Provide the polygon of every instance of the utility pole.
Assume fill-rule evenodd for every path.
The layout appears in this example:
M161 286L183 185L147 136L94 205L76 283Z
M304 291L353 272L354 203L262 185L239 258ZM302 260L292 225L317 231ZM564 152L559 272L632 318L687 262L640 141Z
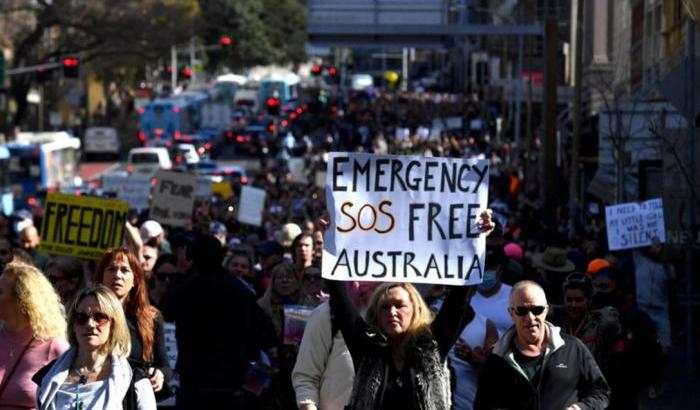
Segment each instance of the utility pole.
M532 78L532 60L534 52L534 39L531 35L528 39L527 68L529 72L527 82L526 119L525 159L523 166L525 177L524 182L529 179L530 161L530 152L533 141L533 136L532 127L533 129L532 106L533 89ZM530 24L534 23L534 9L533 0L527 0L527 10L528 16L527 20ZM526 190L531 188L526 187Z
M189 52L190 66L191 72L192 72L190 81L192 84L196 83L196 79L195 58L195 39L193 36L190 40L189 47Z
M688 203L688 216L686 252L686 294L687 322L686 326L687 340L687 369L688 377L691 378L693 373L693 351L694 347L693 326L693 305L692 301L693 293L694 253L693 244L695 221L695 175L695 91L695 20L688 15L687 32L687 81L686 96L687 114L689 147L688 151L689 159L689 172Z
M174 93L177 86L177 81L178 77L177 70L178 72L177 63L177 51L176 46L173 45L171 48L171 69L172 67L171 74L171 93Z
M581 124L581 114L582 73L583 15L583 0L576 0L576 13L574 22L575 26L573 44L574 42L574 70L573 74L574 78L573 111L573 124L569 186L570 190L569 195L570 199L569 220L569 237L574 238L576 231L576 224L581 198L578 197L579 173L579 155Z
M556 19L548 18L545 24L545 66L543 90L543 113L544 131L541 162L542 174L540 197L544 206L545 222L551 227L556 221L557 194L555 181L557 173L556 162L556 152L557 90L558 86L557 75L558 31Z

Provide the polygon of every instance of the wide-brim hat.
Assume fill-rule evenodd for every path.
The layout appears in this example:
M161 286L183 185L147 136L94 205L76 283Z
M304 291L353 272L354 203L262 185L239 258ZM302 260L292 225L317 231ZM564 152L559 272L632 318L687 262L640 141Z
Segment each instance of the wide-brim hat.
M567 258L567 252L563 249L555 247L547 247L544 252L533 255L532 262L533 267L543 269L547 271L566 273L571 272L575 270L575 264Z

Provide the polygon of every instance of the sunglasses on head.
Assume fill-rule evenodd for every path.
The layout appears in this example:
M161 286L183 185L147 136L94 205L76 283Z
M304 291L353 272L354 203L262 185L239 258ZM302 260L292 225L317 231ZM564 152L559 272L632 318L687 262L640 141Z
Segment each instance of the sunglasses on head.
M76 312L74 315L74 322L80 325L84 325L88 323L91 318L95 323L101 326L108 322L110 318L107 314L100 312L94 312L90 313L82 312Z
M532 306L530 307L524 306L511 307L516 316L524 316L528 315L531 311L535 316L539 316L546 310L547 306Z

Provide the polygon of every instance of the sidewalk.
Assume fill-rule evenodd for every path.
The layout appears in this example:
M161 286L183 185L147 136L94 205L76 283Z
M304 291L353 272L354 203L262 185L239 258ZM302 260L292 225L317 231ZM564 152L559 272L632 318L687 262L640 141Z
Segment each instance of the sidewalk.
M673 410L700 409L700 370L696 369L692 379L687 378L686 347L684 343L683 345L674 346L670 357L664 385L665 391L663 395L657 399L652 400L647 397L648 390L642 391L640 395L639 410L649 410L666 409Z

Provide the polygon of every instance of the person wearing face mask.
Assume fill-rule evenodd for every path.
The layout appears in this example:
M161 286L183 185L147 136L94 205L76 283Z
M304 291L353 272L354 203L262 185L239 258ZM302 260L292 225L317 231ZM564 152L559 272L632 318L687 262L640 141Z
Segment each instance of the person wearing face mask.
M476 294L472 297L471 304L474 310L488 319L496 326L499 334L503 334L513 323L507 309L511 290L511 286L502 283L500 279L502 271L501 266L505 259L503 251L500 247L488 247L486 257L486 268L483 276L482 283L478 285Z
M520 281L513 286L508 310L515 325L503 335L487 358L481 371L474 406L474 410L503 408L514 409L571 410L604 409L609 405L610 389L606 380L588 349L577 339L564 333L557 327L545 320L549 308L544 290L539 284L531 281Z

